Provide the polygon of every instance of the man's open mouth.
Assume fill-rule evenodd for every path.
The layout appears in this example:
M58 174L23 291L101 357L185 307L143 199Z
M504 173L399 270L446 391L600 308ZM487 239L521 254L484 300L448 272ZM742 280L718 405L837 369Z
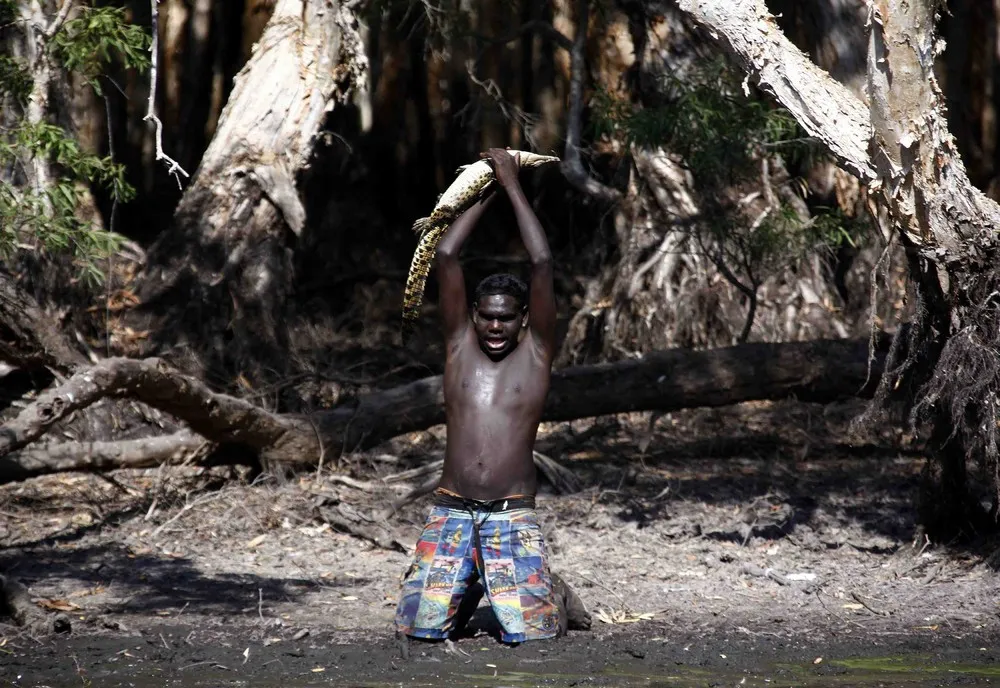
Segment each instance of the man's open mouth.
M491 350L496 351L503 349L506 344L506 339L500 338L487 338L485 341L487 348Z

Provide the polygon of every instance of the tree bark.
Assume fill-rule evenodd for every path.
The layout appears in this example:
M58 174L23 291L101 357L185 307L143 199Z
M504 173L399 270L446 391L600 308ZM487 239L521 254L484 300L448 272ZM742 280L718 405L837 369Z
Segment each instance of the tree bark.
M117 467L151 465L153 456L170 457L196 449L194 440L183 434L142 444L134 441L115 452L107 445L56 446L49 461L42 451L11 453L42 437L54 423L104 397L131 397L177 417L210 442L244 449L266 461L293 464L315 464L322 457L373 446L400 434L424 429L445 422L441 376L370 394L353 404L308 416L274 414L232 396L213 392L200 381L171 369L162 360L109 359L75 374L66 382L47 391L0 430L0 481L64 470L102 470ZM782 344L750 344L704 351L674 350L656 352L635 360L571 368L554 373L542 420L561 421L613 413L648 410L669 411L692 407L723 406L750 400L792 398L819 403L872 393L881 372L878 359L869 368L867 340L828 340Z
M793 114L801 126L827 146L845 168L864 182L873 180L875 172L869 158L868 145L872 130L868 108L846 88L813 63L783 35L762 0L733 3L726 0L679 0L678 4L725 46L758 81L760 89L772 95Z
M22 450L0 461L0 484L24 480L29 478L58 472L77 471L95 472L131 468L148 468L185 463L202 454L212 445L204 439L188 431L184 431L171 435L124 441L65 443Z
M951 505L950 516L928 526L946 534L976 518L978 500L966 492L964 461L979 458L993 493L995 513L1000 502L1000 435L996 427L1000 381L1000 319L997 227L1000 223L1000 207L972 185L947 126L942 97L935 78L934 60L941 48L934 31L939 4L933 0L874 0L869 3L868 107L813 64L782 35L761 1L734 3L723 0L679 0L680 7L706 26L811 134L823 142L851 172L868 185L870 207L886 238L898 237L907 252L911 276L917 288L916 320L908 331L906 345L892 350L876 398L879 406L903 392L914 422L926 422L932 429L932 444L942 465L939 499Z
M211 371L234 377L240 374L254 382L269 378L268 369L279 375L288 362L285 320L292 280L291 253L306 224L305 211L298 192L299 176L309 163L319 133L329 112L343 103L368 70L354 15L346 4L311 0L283 0L278 3L248 63L238 75L214 137L202 159L197 173L174 215L174 231L165 232L149 251L148 267L140 279L138 292L143 305L138 317L147 321L137 327L155 332L148 350L169 352L182 367L193 372Z
M0 270L0 360L17 368L30 368L47 367L64 374L86 362L85 357L70 346L63 335L54 327L51 317L47 317L35 301L15 283L5 271Z

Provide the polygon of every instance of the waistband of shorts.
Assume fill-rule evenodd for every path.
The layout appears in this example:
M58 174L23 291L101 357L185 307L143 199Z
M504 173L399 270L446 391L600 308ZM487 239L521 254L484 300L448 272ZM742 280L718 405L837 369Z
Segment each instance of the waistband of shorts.
M480 500L464 497L445 488L440 487L435 490L434 497L434 504L445 508L491 512L496 513L518 509L535 509L535 497L531 495L512 495L494 500Z

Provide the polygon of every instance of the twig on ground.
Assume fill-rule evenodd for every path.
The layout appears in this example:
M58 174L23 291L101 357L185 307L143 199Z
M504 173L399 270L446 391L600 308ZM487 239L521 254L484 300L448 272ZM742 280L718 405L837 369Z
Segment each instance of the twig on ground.
M441 459L424 464L418 467L386 476L382 480L387 483L407 481L433 473L437 473L443 468L444 460Z
M579 480L573 472L549 457L535 450L533 454L534 463L560 494L572 494L580 491L582 487Z
M341 514L336 513L331 509L323 509L317 506L314 511L320 520L341 531L368 541L383 549L394 549L409 555L413 548L394 535L386 536L378 532L378 526L363 524L352 520Z
M935 567L928 572L921 582L924 586L934 581L944 568L946 562L942 561Z
M889 612L884 610L878 609L873 606L861 595L856 591L852 591L851 594L852 598L858 603L874 614L886 617L890 616Z
M602 588L616 597L621 603L624 609L631 611L632 609L626 602L624 598L616 591L604 584L578 573L574 573L575 576Z
M322 437L318 428L312 418L310 413L307 418L315 434L317 442L319 446L319 453L315 475L316 479L319 480L322 474L326 452Z
M867 630L866 626L844 616L831 609L827 606L818 588L816 591L816 598L827 613L843 621Z
M769 567L765 569L750 563L744 563L741 567L741 572L758 577L768 578L775 581L780 585L785 586L789 585L788 579Z
M336 474L332 474L327 477L332 482L338 483L366 492L373 492L378 490L378 485L369 481L363 481L344 475Z
M206 503L221 496L223 494L221 491L205 495L184 505L179 512L155 529L150 536L150 540L154 539L167 527L182 517L186 513L195 507Z

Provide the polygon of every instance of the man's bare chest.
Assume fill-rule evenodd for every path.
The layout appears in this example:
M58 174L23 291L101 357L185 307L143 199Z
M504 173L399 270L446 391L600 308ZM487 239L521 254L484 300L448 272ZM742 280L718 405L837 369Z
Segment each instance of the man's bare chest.
M519 408L539 406L543 403L548 387L548 372L540 369L536 366L525 365L526 361L510 361L500 365L489 362L484 365L476 361L466 362L456 362L445 374L445 394L447 405L473 409Z

